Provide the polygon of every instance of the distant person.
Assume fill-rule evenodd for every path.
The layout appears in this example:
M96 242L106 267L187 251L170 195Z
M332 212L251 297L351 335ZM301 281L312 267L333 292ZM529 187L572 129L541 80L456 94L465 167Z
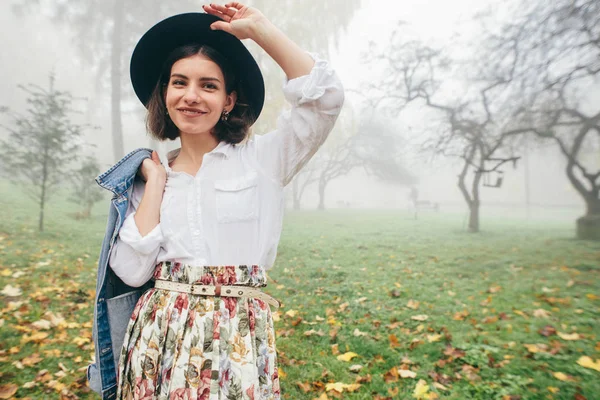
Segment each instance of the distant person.
M280 393L271 305L277 307L279 302L260 290L266 283L266 270L273 266L282 227L283 211L283 189L316 152L334 126L344 99L342 84L327 62L303 51L256 9L234 2L224 5L203 6L205 13L180 14L159 22L141 37L131 57L131 78L136 95L148 109L147 124L149 132L158 140L181 139L181 148L168 154L163 165L157 153L144 149L135 150L97 179L101 185L115 193L99 264L94 325L96 362L88 368L89 385L108 399L280 399ZM292 109L281 114L274 132L249 138L249 129L259 116L264 102L264 82L257 64L240 39L253 39L283 70L288 80L283 89Z

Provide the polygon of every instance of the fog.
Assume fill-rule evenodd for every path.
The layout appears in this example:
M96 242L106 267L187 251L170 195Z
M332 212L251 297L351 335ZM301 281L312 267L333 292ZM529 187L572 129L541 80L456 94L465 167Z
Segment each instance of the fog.
M430 122L436 120L423 104L401 109L390 105L372 109L365 105L370 93L369 88L384 79L386 71L368 55L374 49L385 50L392 32L402 23L402 34L431 46L449 50L453 54L471 54L484 26L493 31L493 24L502 22L503 12L512 9L514 2L464 0L452 2L442 0L428 1L402 1L356 1L356 9L344 11L351 15L346 26L338 31L331 29L325 42L313 41L321 47L305 49L328 56L347 89L345 114L341 118L358 121L367 114L388 124L401 140L401 146L393 152L401 163L419 181L413 185L386 182L362 167L354 168L347 174L331 181L326 188L325 208L411 208L410 195L411 185L417 188L420 200L439 204L441 210L466 213L468 209L457 185L457 177L461 169L461 160L422 150L422 138L436 133ZM50 16L53 12L51 2L41 2L40 7L28 9L21 17L11 11L11 1L0 3L0 72L4 78L0 83L0 105L23 111L27 94L16 86L31 83L45 87L50 73L54 71L57 89L69 91L82 100L76 103L80 113L76 118L95 127L86 131L86 142L97 146L94 152L104 169L115 161L112 149L109 75L103 75L100 86L96 80L98 67L82 58L74 39L78 34L70 24L52 22ZM567 178L565 172L567 160L552 141L532 141L519 149L516 168L509 164L503 165L503 185L498 188L481 187L481 199L484 213L495 207L513 210L516 216L527 216L527 203L531 208L528 216L544 215L570 219L585 212L584 202ZM133 98L128 75L124 73L122 87L123 99L122 106L124 154L138 147L153 147L163 154L169 149L178 147L177 143L155 143L146 135L143 121L145 109ZM276 99L269 103L254 132L260 134L274 128L276 112L284 106ZM299 40L306 36L322 34L314 29L309 18L304 18L289 33L293 39ZM301 200L301 208L316 208L319 196L316 184L306 187ZM269 66L267 91L279 93L284 76ZM336 135L343 138L344 128L353 124L340 121L323 150L336 145ZM600 164L600 153L596 147L584 155L595 168ZM497 15L484 21L474 19L475 15L491 8ZM306 9L335 13L335 9L320 10L316 2L304 1ZM272 18L284 32L288 27L279 23L285 20L280 9ZM155 22L165 16L157 9ZM0 115L3 123L11 122L6 115ZM127 53L131 53L132 44L126 41ZM584 100L590 102L599 97L593 95ZM193 9L189 6L176 12ZM7 133L3 130L0 137L6 137ZM260 6L261 2L248 2ZM259 51L249 43L254 52ZM145 29L152 25L145 22Z

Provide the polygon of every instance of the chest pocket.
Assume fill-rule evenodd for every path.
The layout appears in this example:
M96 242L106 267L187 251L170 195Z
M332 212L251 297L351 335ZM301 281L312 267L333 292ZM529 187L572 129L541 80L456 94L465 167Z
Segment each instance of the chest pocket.
M219 180L214 182L215 189L216 209L218 222L225 223L253 220L258 218L258 176L254 171L241 177L227 180Z

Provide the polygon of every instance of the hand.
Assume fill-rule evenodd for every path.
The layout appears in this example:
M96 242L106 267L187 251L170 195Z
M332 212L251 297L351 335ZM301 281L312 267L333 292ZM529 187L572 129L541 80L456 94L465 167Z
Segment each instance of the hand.
M211 29L222 30L235 36L239 39L255 39L257 34L257 30L263 24L268 21L262 13L253 7L248 7L238 2L230 2L223 6L215 4L203 5L203 8L206 13L219 17L222 21L215 22L211 25Z
M164 187L166 183L166 170L161 163L157 153L153 151L150 158L148 158L143 161L139 171L144 181L147 182L151 181L160 184Z

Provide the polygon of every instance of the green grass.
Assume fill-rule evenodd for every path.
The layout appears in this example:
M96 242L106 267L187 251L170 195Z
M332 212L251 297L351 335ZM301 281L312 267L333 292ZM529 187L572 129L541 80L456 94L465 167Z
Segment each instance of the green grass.
M484 232L476 235L463 232L463 215L427 213L415 221L407 211L295 211L287 214L278 257L267 291L283 302L276 325L283 399L314 399L324 394L327 383L363 381L359 389L336 396L346 399L411 398L419 379L423 379L440 399L534 399L573 399L577 393L589 400L600 398L600 372L576 364L581 355L600 360L600 299L600 243L573 240L574 220L555 220L529 222L507 217L483 218ZM0 386L11 383L18 385L17 398L60 398L59 391L63 389L83 399L96 398L86 386L84 369L93 353L90 337L97 256L104 233L108 200L95 207L92 220L76 221L67 215L77 210L73 204L54 200L48 206L45 233L37 233L37 207L12 186L0 183L2 216L0 223L0 291L8 285L20 287L22 295L14 297L0 296ZM49 311L63 316L67 322L45 331L31 325ZM561 334L579 333L577 340L564 340L558 335L543 336L538 332L548 324ZM394 366L413 370L417 377L393 380ZM342 353L350 351L358 355L349 362L340 361L333 352L335 347ZM524 345L536 344L541 351L531 353ZM352 364L362 365L360 373L349 372ZM567 375L567 382L556 378L557 371ZM41 331L49 334L46 338L31 336ZM539 317L540 308L548 312L548 318ZM305 335L311 329L324 335ZM410 317L427 315L423 322ZM454 349L455 357L443 354ZM436 380L444 387L434 387ZM337 393L328 391L329 399Z

